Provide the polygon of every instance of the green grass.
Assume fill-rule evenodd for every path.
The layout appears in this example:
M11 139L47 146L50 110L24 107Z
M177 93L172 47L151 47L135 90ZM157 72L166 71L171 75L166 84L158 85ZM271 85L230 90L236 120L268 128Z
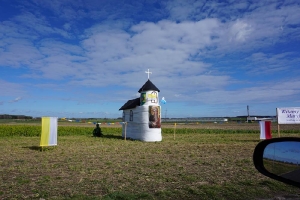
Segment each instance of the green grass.
M0 143L0 199L96 199L214 199L265 199L280 196L300 193L300 189L272 180L260 174L254 167L252 163L252 155L254 148L259 141L259 134L249 133L222 132L218 130L210 131L209 133L192 131L177 132L174 141L173 132L163 134L163 141L149 143L122 139L118 128L104 129L104 138L91 137L90 128L80 127L70 127L70 134L59 135L57 147L47 147L41 152L39 146L39 136L0 136ZM281 136L296 135L286 133Z

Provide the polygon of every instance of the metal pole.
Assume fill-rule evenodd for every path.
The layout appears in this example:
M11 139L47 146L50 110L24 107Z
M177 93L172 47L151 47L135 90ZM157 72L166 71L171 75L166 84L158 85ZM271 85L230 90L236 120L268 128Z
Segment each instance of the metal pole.
M175 122L174 130L174 134L173 138L175 141L175 136L176 128L176 124Z
M125 123L125 127L124 138L126 142L126 132L127 126L127 122L123 122Z

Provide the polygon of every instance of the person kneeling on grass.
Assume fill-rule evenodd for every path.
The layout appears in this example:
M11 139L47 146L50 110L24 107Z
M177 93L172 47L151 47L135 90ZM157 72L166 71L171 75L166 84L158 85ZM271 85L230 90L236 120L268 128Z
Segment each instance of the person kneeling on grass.
M103 136L102 133L101 129L99 125L100 124L96 124L96 127L93 131L93 136L96 137L102 137Z

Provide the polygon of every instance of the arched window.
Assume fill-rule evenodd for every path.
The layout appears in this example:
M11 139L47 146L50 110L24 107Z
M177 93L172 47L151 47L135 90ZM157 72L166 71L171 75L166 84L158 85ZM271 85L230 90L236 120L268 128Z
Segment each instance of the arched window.
M133 112L134 111L130 110L130 121L133 121Z

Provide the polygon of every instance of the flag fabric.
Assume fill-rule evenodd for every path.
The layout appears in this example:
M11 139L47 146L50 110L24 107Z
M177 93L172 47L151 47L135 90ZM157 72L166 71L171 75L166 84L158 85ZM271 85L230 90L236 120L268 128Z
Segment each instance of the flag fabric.
M42 130L41 135L40 146L53 146L57 145L57 132L58 118L56 117L42 117Z
M162 97L161 102L162 104L166 104L166 101L164 97Z
M270 139L272 138L271 133L271 121L261 121L259 122L260 126L260 139Z

